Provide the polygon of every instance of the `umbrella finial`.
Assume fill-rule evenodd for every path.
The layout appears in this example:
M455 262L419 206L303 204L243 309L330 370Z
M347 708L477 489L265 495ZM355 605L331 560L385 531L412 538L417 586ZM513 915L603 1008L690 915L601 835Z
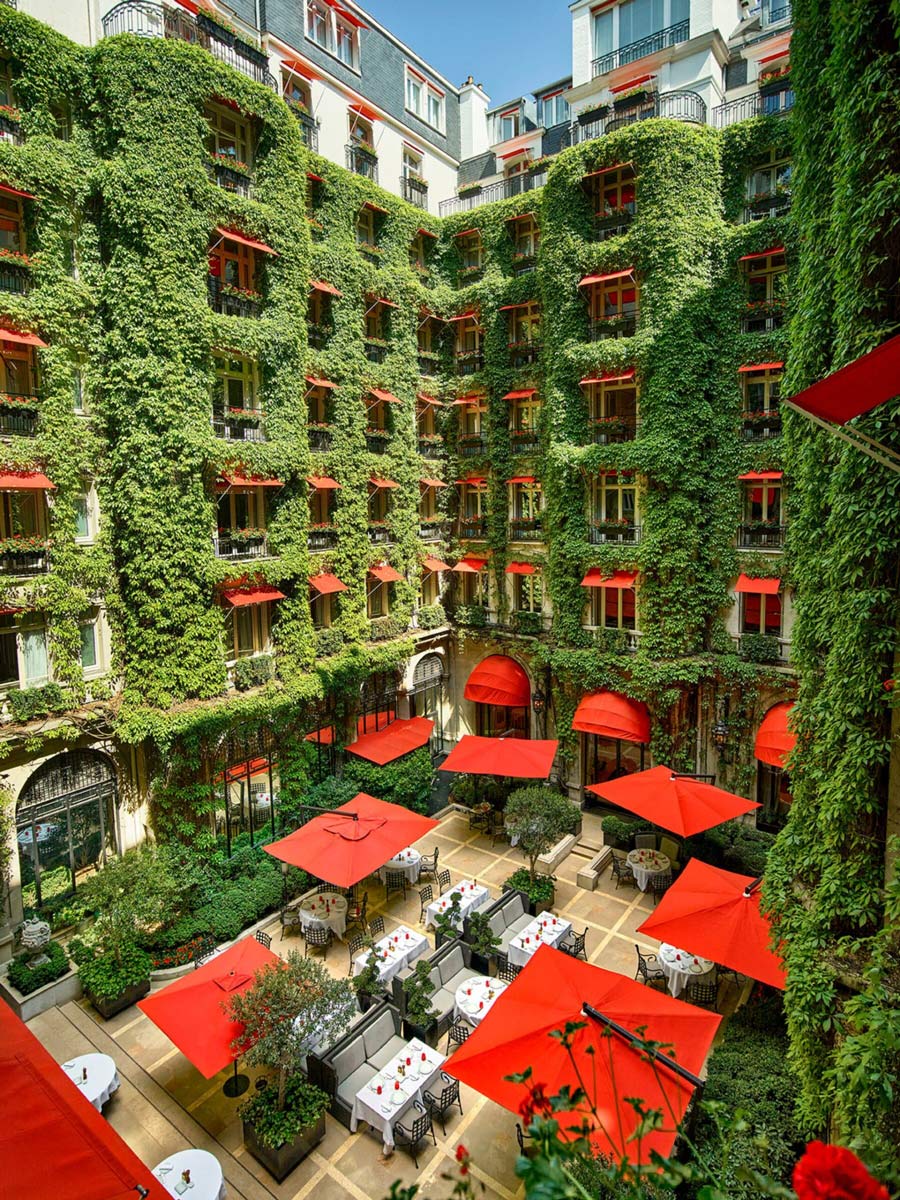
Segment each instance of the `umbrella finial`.
M761 876L756 878L744 889L742 894L744 898L751 898L754 893L759 889L763 881L763 877Z

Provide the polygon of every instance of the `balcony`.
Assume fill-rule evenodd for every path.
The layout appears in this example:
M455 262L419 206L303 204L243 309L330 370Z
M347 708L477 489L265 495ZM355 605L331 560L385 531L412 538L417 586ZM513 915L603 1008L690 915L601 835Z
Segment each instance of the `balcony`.
M486 456L487 452L487 442L484 436L479 434L465 434L458 439L457 450L458 457L462 459L474 459Z
M111 37L123 33L129 33L144 37L160 37L184 41L201 47L242 74L277 91L276 81L269 71L267 55L238 34L218 23L205 13L199 11L195 17L180 9L169 9L155 0L124 0L106 14L102 21L103 37Z
M433 376L439 368L440 355L436 352L428 351L419 351L417 357L417 367L420 374L424 376Z
M639 647L640 632L634 629L610 628L602 625L584 624L582 628L591 633L593 642L596 649L609 653L635 653Z
M0 291L17 295L27 295L31 289L30 265L25 261L20 262L0 256Z
M571 142L576 144L595 139L631 124L654 117L660 117L702 125L707 122L707 106L697 93L689 91L673 91L656 96L652 94L631 106L617 109L610 113L607 108L597 109L593 120L581 120L572 127Z
M592 545L637 545L640 541L641 527L627 520L603 520L592 522L589 531L589 540Z
M217 533L213 539L215 556L220 559L235 560L246 560L269 557L266 530L224 530Z
M459 517L459 538L462 540L476 540L485 538L487 530L487 518L483 516L479 517Z
M543 186L546 181L546 168L536 172L528 172L484 185L477 185L464 194L441 201L439 207L440 217L471 210L494 201L511 198Z
M31 437L35 436L38 414L37 408L20 404L0 407L0 436L18 436ZM26 398L34 401L40 397L35 396Z
M299 126L303 144L313 153L318 153L319 139L319 122L309 115L295 107L291 107Z
M332 523L324 523L310 526L307 537L307 545L310 552L322 551L332 549L337 544L338 536L337 530Z
M741 437L743 441L751 443L764 442L781 435L782 427L782 420L780 412L776 409L763 412L742 413L742 420Z
M731 636L736 649L744 660L759 664L788 664L790 659L791 641L774 634L754 632Z
M741 332L746 333L772 332L783 327L785 319L785 300L780 300L748 302L745 306L745 311L741 321Z
M601 418L592 418L589 422L591 443L603 445L618 444L633 441L636 436L638 424L635 418L628 418L617 416L612 416Z
M367 532L369 543L374 546L389 546L394 544L394 536L385 521L373 521L369 523Z
M509 344L510 367L517 368L537 363L543 343L538 340L532 339L527 341Z
M516 542L539 542L543 540L542 525L542 516L530 518L511 518L508 525L508 540Z
M421 521L419 527L419 539L424 542L431 542L440 541L444 534L445 523L442 519L434 518Z
M784 544L785 526L772 522L756 521L745 524L740 527L738 544L740 548L752 548L780 550Z
M603 75L621 66L627 65L647 56L672 47L689 39L689 19L684 19L676 24L621 47L592 61L592 77Z
M603 242L614 237L620 236L628 232L634 217L634 205L614 212L594 216L594 241Z
M378 157L374 152L366 147L356 143L352 143L345 146L347 169L354 173L377 183L378 179Z
M24 535L13 535L13 537L0 540L0 575L17 577L32 576L45 573L49 570L49 553L47 543L40 538ZM21 536L21 540L28 548L11 550L6 548L17 536Z
M722 129L755 116L786 114L792 110L794 101L794 91L788 86L775 91L764 93L755 93L713 108L711 115L711 123L715 128Z
M207 171L213 182L230 193L246 198L250 196L250 178L249 174L236 169L226 161L214 156L207 163Z
M461 376L472 375L484 368L484 355L482 350L456 351L455 356L456 375Z
M540 449L539 434L534 430L518 430L510 432L510 450L513 455L526 455L538 453Z
M634 336L636 331L637 319L636 313L624 313L591 320L590 325L590 341L595 342Z
M427 211L428 205L428 184L411 176L402 176L400 182L401 196L409 203L420 209Z
M791 205L791 193L789 189L783 188L774 192L754 196L745 206L743 216L744 223L750 223L756 220L778 218L789 212Z
M246 410L239 410L239 412L212 415L212 426L214 435L232 441L263 443L267 441L265 429L261 419L262 413Z
M307 330L308 346L312 349L324 349L333 333L333 326L329 324L307 321Z
M213 310L221 314L245 317L259 317L262 304L261 294L247 289L240 289L224 283L218 276L209 275L207 279L209 304Z
M392 433L385 429L379 429L371 428L366 430L366 447L369 452L375 454L382 455L387 452L388 444L392 437Z
M442 435L420 435L418 438L418 453L423 457L429 459L438 459L443 455L444 445L444 440Z
M372 339L366 338L364 346L364 353L368 361L379 364L383 362L388 352L388 346L386 342L381 339Z
M307 431L308 444L311 451L325 453L331 450L333 439L333 429L330 424L307 424Z

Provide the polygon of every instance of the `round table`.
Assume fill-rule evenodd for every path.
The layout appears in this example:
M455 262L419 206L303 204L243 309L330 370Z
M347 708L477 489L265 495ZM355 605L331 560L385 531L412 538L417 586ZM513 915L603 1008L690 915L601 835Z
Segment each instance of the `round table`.
M36 826L36 840L39 844L44 842L51 838L58 828L57 824L43 823ZM32 846L34 838L31 826L21 830L17 835L17 841L20 846Z
M706 976L715 970L715 963L708 959L693 955L669 944L662 943L658 953L659 963L666 976L670 992L675 997L679 996L692 978L706 981Z
M95 1108L99 1112L110 1097L120 1086L114 1061L110 1056L100 1053L90 1053L73 1058L61 1065L66 1074Z
M152 1173L172 1196L189 1200L224 1200L226 1192L222 1169L214 1155L203 1150L191 1148L171 1155L156 1166ZM182 1174L189 1171L190 1183L185 1185Z
M299 907L300 923L304 929L311 925L316 926L328 926L338 938L343 938L346 927L348 904L347 898L337 893L320 893L305 898Z
M386 876L388 871L396 871L404 873L408 881L413 884L418 881L420 873L421 853L413 847L407 847L379 868L377 873L382 882L386 882Z
M634 875L640 890L646 891L651 876L668 872L671 868L671 862L668 856L659 851L648 849L634 849L627 854L627 862Z
M463 982L457 989L455 998L456 1014L461 1016L473 1026L478 1026L507 986L503 981L491 977L475 976Z

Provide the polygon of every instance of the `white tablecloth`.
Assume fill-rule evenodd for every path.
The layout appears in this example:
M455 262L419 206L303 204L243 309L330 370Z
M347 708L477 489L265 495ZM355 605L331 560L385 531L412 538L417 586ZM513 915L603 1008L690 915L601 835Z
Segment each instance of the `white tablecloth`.
M417 883L420 873L421 853L413 847L407 847L377 870L377 874L382 883L386 882L387 871L402 871L410 883Z
M364 1120L373 1128L382 1132L384 1153L390 1153L394 1146L394 1124L401 1119L416 1099L421 1101L422 1093L430 1088L437 1077L446 1057L417 1039L412 1039L401 1052L356 1093L351 1118L350 1131L355 1133L359 1121ZM397 1072L401 1064L407 1073L402 1077ZM411 1067L406 1067L406 1057L411 1058ZM379 1085L383 1089L380 1096L376 1090ZM410 1113L410 1120L421 1113ZM393 1100L394 1095L400 1097L399 1102ZM401 1086L395 1088L397 1081Z
M454 1015L454 1020L462 1016L469 1024L476 1026L482 1021L507 985L502 981L492 977L476 976L463 982L456 991Z
M119 1089L119 1083L115 1063L110 1056L99 1053L89 1053L75 1058L62 1064L63 1070L95 1108L100 1111L113 1093ZM83 1079L84 1068L87 1072L87 1079Z
M382 982L386 982L431 947L426 936L403 925L374 944L379 954L379 976ZM367 949L355 958L353 964L353 976L359 975L366 967L371 951Z
M546 944L556 948L572 928L571 922L544 912L509 941L508 958L512 965L525 966L540 945Z
M41 823L36 826L36 839L39 845L48 840L57 831L58 826L51 823ZM34 841L32 827L28 826L17 834L17 841L20 846L31 846Z
M172 1196L189 1200L225 1200L226 1190L221 1166L215 1156L205 1151L192 1148L173 1154L155 1167L152 1173ZM182 1174L186 1169L190 1174L190 1185L184 1185Z
M425 924L427 928L434 925L437 914L449 910L454 895L459 893L460 897L459 909L460 915L455 928L462 929L465 916L473 909L480 907L490 896L489 890L485 886L476 884L471 880L464 880L459 883L450 887L440 898L427 906Z
M669 857L661 852L649 849L634 849L627 854L627 863L631 868L640 890L646 891L651 876L655 874L662 874L671 869L671 863Z
M707 978L714 970L716 965L713 961L694 955L668 944L662 943L658 953L659 963L666 976L670 992L674 996L678 997L686 987L690 979L699 979L705 982L712 982Z
M299 909L301 925L305 930L308 926L328 926L338 938L343 938L346 928L348 905L346 897L336 893L321 893L302 899Z

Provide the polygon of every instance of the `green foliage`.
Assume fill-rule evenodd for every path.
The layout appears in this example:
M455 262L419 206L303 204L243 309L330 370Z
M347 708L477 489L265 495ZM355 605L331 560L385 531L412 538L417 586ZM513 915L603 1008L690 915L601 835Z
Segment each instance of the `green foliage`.
M329 657L339 653L344 643L344 637L340 630L332 628L317 629L315 634L316 654L317 658Z
M695 857L714 866L749 875L755 878L763 875L769 853L774 843L773 835L738 821L729 821L685 841L683 860ZM639 818L620 817L610 814L603 818L601 826L608 843L625 850L633 848L635 835L644 832L657 832L657 828L650 823Z
M284 1106L280 1108L277 1102L277 1088L268 1087L256 1092L241 1107L239 1111L242 1120L253 1127L260 1143L274 1150L291 1141L302 1131L316 1124L327 1111L330 1103L328 1095L301 1075L293 1075L285 1087Z
M94 914L93 924L84 939L98 957L107 957L121 966L124 955L134 949L138 939L160 925L168 916L178 888L167 858L150 844L127 852L119 858L110 859L102 869L86 879L81 889L81 903Z
M431 965L422 958L415 965L413 972L403 981L403 989L406 999L406 1017L409 1022L422 1029L427 1029L435 1019L436 1012L430 998L437 988L430 976Z
M417 618L419 628L423 630L430 630L438 628L446 623L446 614L444 608L439 602L435 604L424 606L418 609Z
M493 932L489 923L489 919L485 913L475 910L468 917L466 940L474 952L483 957L488 958L501 946L500 940Z
M344 769L344 779L355 787L355 791L362 791L389 802L398 804L424 814L428 811L431 790L432 766L428 748L424 747L384 766L380 766L349 756Z
M506 831L527 860L530 880L535 882L537 859L548 851L565 835L574 831L578 818L578 810L565 796L541 786L530 786L517 789L509 795L504 814Z
M747 661L761 664L778 662L780 655L778 637L758 633L752 634L745 634L741 635L741 654Z
M554 896L554 877L547 875L532 875L528 868L523 867L516 871L504 881L503 890L517 890L526 894L533 905L541 905L548 906L552 904Z
M234 671L234 686L239 691L246 691L252 688L262 686L272 678L274 673L274 660L271 655L261 654L246 658L238 659L235 664Z
M606 842L620 849L630 850L634 844L634 835L638 833L654 831L654 827L651 823L635 818L626 818L610 814L603 817L601 826Z
M8 980L22 995L27 995L44 986L60 978L70 970L69 960L63 947L57 942L50 940L43 952L49 961L33 967L28 965L33 956L29 953L18 954L9 963Z
M39 716L44 716L56 712L61 712L71 707L71 698L58 683L50 683L40 687L9 691L7 698L14 720L25 722Z
M352 986L357 995L374 996L384 992L384 987L379 970L379 952L371 938L367 940L368 954L362 971L352 977Z
M86 993L101 1001L115 1000L127 990L143 983L148 979L153 965L150 956L134 944L123 948L118 958L111 953L90 955L91 951L76 950L74 938L69 948L73 959L78 963L81 982Z

